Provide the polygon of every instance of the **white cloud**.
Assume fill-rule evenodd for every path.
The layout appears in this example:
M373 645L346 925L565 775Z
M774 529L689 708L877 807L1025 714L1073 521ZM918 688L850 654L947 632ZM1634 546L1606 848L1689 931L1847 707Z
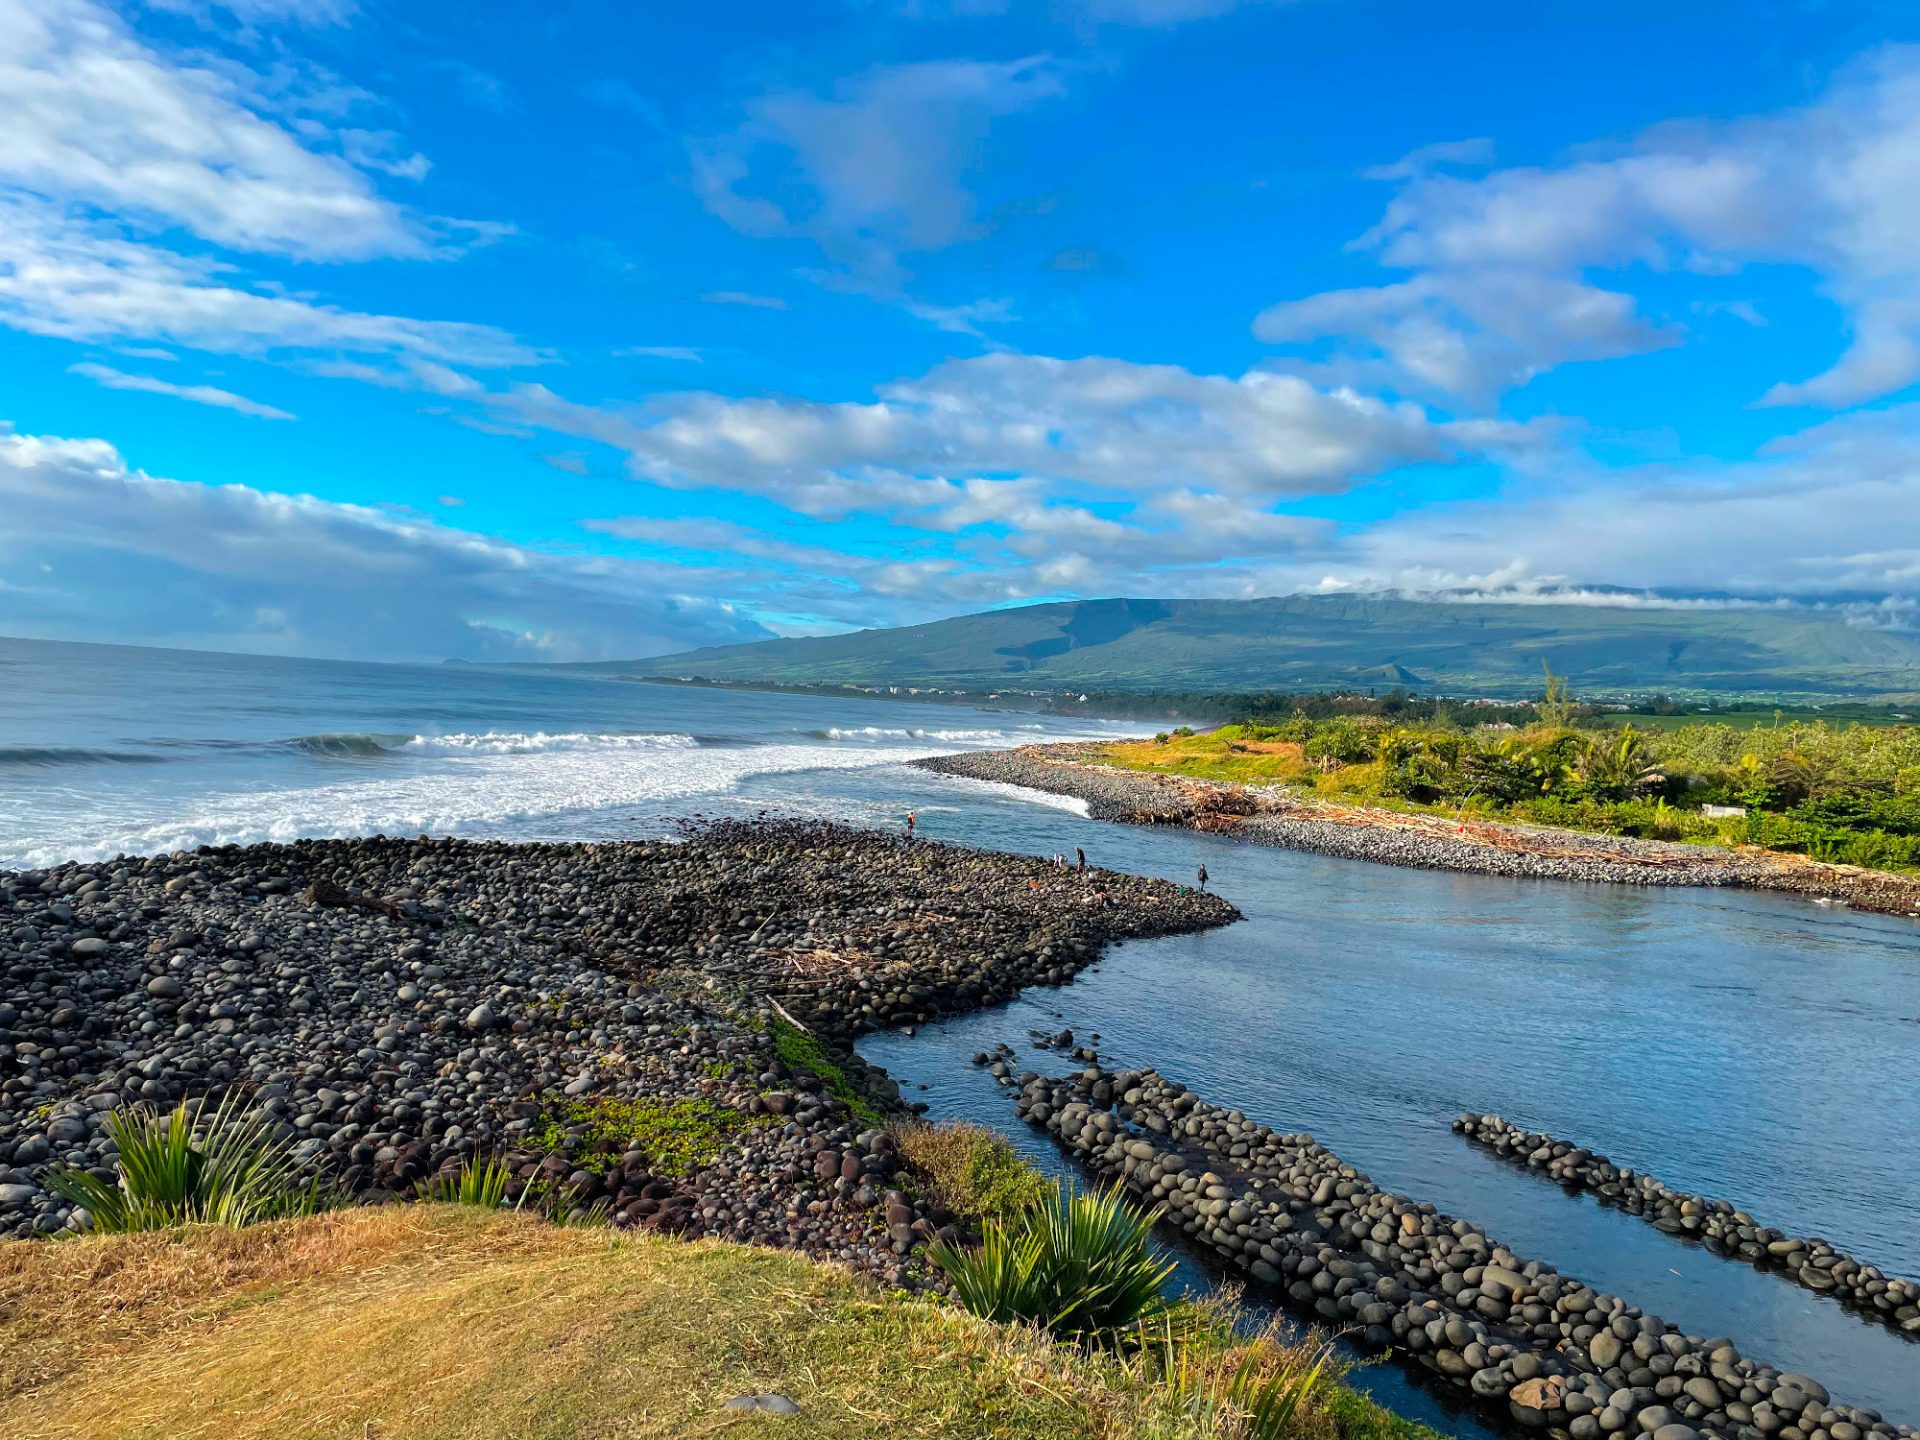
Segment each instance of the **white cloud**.
M390 132L336 124L371 98L287 60L256 71L205 52L164 52L140 37L113 11L90 0L0 0L0 230L0 324L42 335L99 343L158 341L202 350L275 359L315 357L454 394L452 365L497 366L536 362L539 355L492 326L361 312L246 277L221 249L302 261L353 261L446 255L455 230L476 241L498 234L502 227L418 217L380 195L366 170L409 179L424 177L428 163ZM217 9L243 21L341 21L350 7L321 0L228 0ZM188 12L219 25L210 8L182 0Z
M691 363L701 363L705 360L702 351L692 347L660 345L622 347L613 353L618 357L645 358L679 361Z
M167 61L135 37L111 11L83 0L6 0L0 7L0 130L0 179L33 192L86 202L159 227L177 226L232 248L309 258L350 259L427 253L428 243L401 210L380 198L363 174L343 160L310 151L292 134L246 107L226 73L208 66Z
M357 0L140 0L150 9L187 15L210 26L218 23L216 15L225 14L246 27L282 23L320 27L343 25L360 9Z
M768 632L725 604L680 593L682 574L669 567L550 553L392 513L234 485L210 486L153 477L133 470L106 441L23 435L0 429L0 509L10 520L0 531L0 631L58 638L102 638L369 658L611 658L756 638ZM8 584L32 570L32 585Z
M1674 341L1674 331L1640 314L1630 297L1592 284L1591 272L1650 270L1720 274L1762 262L1810 267L1847 314L1849 341L1833 367L1806 380L1782 382L1764 397L1771 402L1842 406L1884 395L1920 379L1920 173L1920 49L1890 47L1846 71L1819 100L1805 107L1745 121L1662 125L1611 151L1588 152L1557 166L1506 169L1471 179L1408 165L1404 187L1359 244L1413 278L1373 290L1337 292L1272 307L1256 324L1262 336L1287 345L1329 339L1345 344L1345 358L1396 376L1409 389L1478 398L1559 363L1627 354Z
M837 544L820 524L856 514L882 518L899 544L918 533L938 552L916 562L909 614L965 602L991 603L1083 587L1193 594L1236 582L1213 567L1324 550L1331 526L1275 510L1285 500L1342 490L1396 466L1529 449L1542 439L1533 429L1494 422L1438 423L1417 407L1318 388L1297 377L1256 371L1236 378L1102 358L1074 360L996 353L941 365L922 377L882 387L872 401L834 402L679 394L625 407L578 405L541 386L523 386L493 401L505 417L617 448L636 477L666 486L762 495L812 523L822 536L781 537L778 544L823 544L822 565ZM860 594L874 594L901 575L853 558L832 572ZM612 533L664 545L692 535L685 522L623 521ZM863 622L900 617L900 608L883 614L843 595L835 612ZM776 560L734 536L725 543L739 555ZM829 613L815 595L812 613Z
M0 271L0 323L35 333L88 341L157 340L225 354L274 355L293 350L411 358L445 364L501 366L535 363L542 357L504 332L489 326L359 312L292 295L245 288L224 266L115 236L103 226L80 223L55 208L0 194L0 253L8 261Z
M739 291L714 291L703 294L702 299L707 303L779 310L789 309L787 301L779 298Z
M1011 61L941 60L878 67L842 81L827 96L787 90L769 92L750 104L746 121L734 132L695 146L695 183L712 213L749 235L810 237L836 265L881 282L895 278L901 252L940 249L978 233L974 200L963 179L976 166L995 122L1063 93L1059 67L1050 57L1038 55Z
M211 385L184 385L148 376L130 374L95 362L81 362L68 367L70 372L92 380L105 388L148 393L172 397L207 406L226 409L257 418L280 420L291 420L297 418L289 412Z
M1331 551L1320 571L1340 588L1493 589L1600 586L1722 592L1739 597L1920 594L1920 523L1920 404L1839 418L1769 446L1755 459L1738 463L1689 461L1620 472L1558 459L1545 477L1516 479L1507 492L1494 498L1409 512L1362 531ZM1287 589L1306 579L1303 567Z

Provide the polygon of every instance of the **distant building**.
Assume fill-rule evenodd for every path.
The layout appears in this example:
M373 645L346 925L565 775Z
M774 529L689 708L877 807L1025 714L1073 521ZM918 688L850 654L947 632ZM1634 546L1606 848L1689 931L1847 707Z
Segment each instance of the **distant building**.
M1701 808L1701 812L1705 817L1715 819L1744 817L1747 813L1747 807L1705 804Z

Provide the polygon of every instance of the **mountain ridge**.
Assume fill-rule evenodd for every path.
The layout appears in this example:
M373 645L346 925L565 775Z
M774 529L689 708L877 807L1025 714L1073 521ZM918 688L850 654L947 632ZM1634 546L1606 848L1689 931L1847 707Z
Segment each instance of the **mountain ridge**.
M1648 601L1617 603L1415 599L1386 593L1227 600L1127 597L1041 603L894 628L760 641L593 667L649 676L716 680L966 688L1168 691L1382 687L1500 696L1537 693L1543 662L1587 692L1755 695L1898 696L1920 693L1920 635L1853 624L1830 610Z

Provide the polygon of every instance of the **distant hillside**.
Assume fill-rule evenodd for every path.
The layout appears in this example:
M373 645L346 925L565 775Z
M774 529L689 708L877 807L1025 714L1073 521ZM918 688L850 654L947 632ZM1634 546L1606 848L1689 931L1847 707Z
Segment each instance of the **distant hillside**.
M1254 600L1113 599L1051 603L965 616L917 626L704 649L612 667L631 674L762 682L1130 690L1290 690L1348 687L1512 696L1538 692L1543 659L1585 693L1659 692L1766 695L1887 696L1920 692L1920 636L1852 626L1830 615L1801 609L1674 609L1637 605L1453 603L1373 595L1284 597Z

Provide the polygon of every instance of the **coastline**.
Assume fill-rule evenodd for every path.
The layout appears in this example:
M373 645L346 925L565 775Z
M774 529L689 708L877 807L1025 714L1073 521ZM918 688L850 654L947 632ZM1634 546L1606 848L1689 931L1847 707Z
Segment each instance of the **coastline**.
M600 1210L616 1227L796 1251L907 1290L928 1286L927 1245L964 1237L963 1222L914 1176L889 1127L913 1114L892 1080L850 1050L860 1034L989 1007L1030 986L1065 984L1119 939L1199 931L1240 918L1227 901L1163 881L816 822L763 820L688 826L679 841L556 845L383 838L221 848L0 873L0 909L13 923L0 945L0 1238L77 1229L43 1182L55 1164L106 1167L105 1120L117 1109L239 1089L256 1115L294 1137L302 1161L328 1167L359 1202L397 1202L478 1154L505 1160L517 1194L560 1195L576 1215ZM1489 1334L1432 1350L1477 1359L1468 1393L1528 1427L1566 1425L1574 1376L1515 1336ZM1390 1314L1325 1309L1304 1265L1337 1227L1318 1189L1311 1185L1291 1239L1225 1255L1330 1319L1362 1321L1382 1343L1420 1350ZM1120 819L1141 793L1132 777L1079 769L1090 815ZM1088 1059L1085 1102L1105 1113L1131 1089ZM1098 1174L1148 1139L1112 1133L1090 1166ZM1475 1319L1420 1310L1412 1289L1394 1309L1406 1323ZM1168 822L1215 828L1223 811L1197 803ZM1862 1434L1920 1438L1858 1411ZM1030 1102L1050 1083L1022 1074L1019 1093ZM1050 1115L1082 1097L1047 1092ZM1754 1366L1743 1383L1779 1375Z
M934 773L1016 786L1082 800L1091 818L1127 824L1173 825L1256 843L1390 865L1524 878L1634 885L1723 887L1778 891L1877 913L1920 918L1920 877L1857 869L1789 856L1504 823L1470 822L1307 798L1284 788L1161 776L1089 763L1084 744L1069 743L928 757L908 763Z
M477 1155L505 1159L514 1191L605 1210L616 1224L792 1248L905 1285L924 1279L923 1249L953 1218L903 1189L887 1123L912 1114L892 1082L849 1052L857 1034L993 1004L1030 985L1064 984L1118 939L1202 929L1239 918L1231 904L1165 882L815 822L765 820L688 826L679 841L545 844L380 838L220 848L0 874L0 1239L74 1229L72 1207L44 1187L49 1170L65 1165L111 1172L107 1120L136 1102L163 1108L228 1089L295 1144L294 1156L361 1200L398 1200Z

